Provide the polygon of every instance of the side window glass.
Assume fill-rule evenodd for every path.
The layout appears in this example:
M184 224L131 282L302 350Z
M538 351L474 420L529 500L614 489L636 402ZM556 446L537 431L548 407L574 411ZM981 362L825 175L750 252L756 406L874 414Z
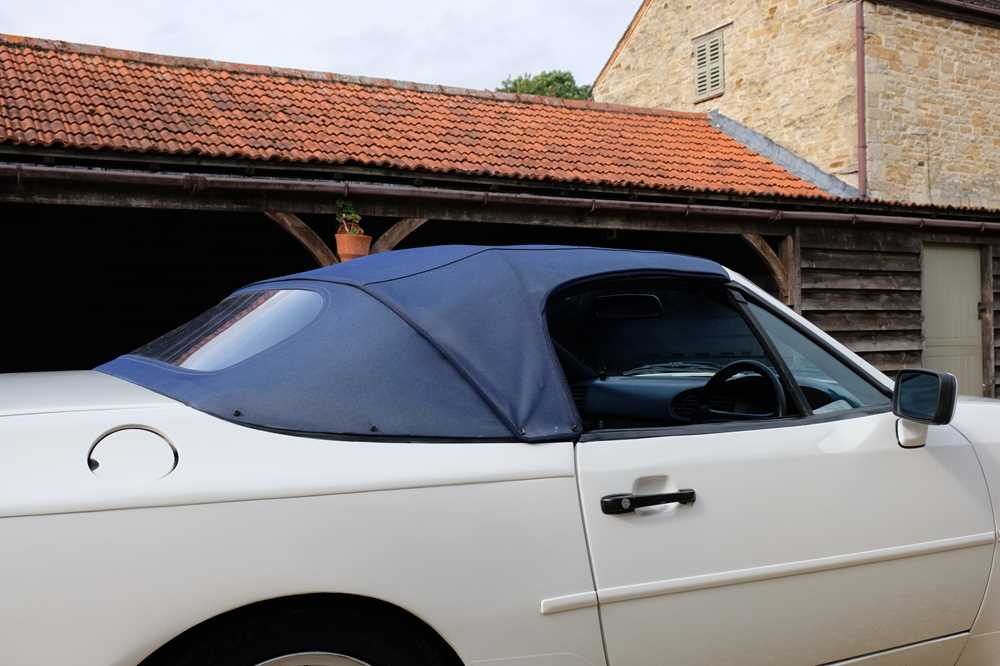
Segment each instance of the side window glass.
M632 279L595 282L555 295L546 309L550 333L586 430L663 427L770 418L789 415L793 409L773 363L723 285L712 282L671 279Z
M864 407L890 405L890 399L856 371L767 309L755 303L749 303L749 309L781 356L814 412L820 414Z

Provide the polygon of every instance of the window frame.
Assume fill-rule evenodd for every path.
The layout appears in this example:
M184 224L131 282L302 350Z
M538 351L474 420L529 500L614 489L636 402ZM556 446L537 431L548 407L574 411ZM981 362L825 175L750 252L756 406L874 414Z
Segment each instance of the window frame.
M722 27L693 39L692 57L694 89L694 102L698 103L722 96L725 92L726 81L725 66L725 48L724 33ZM717 63L713 63L711 54L713 44L717 45L718 55ZM712 71L718 71L718 82L716 86L712 85ZM705 65L699 65L699 53L704 48ZM700 91L700 81L703 74L705 81L704 91Z
M747 431L774 428L781 428L845 420L892 412L891 391L857 363L782 312L764 302L737 282L727 281L722 285L733 298L733 305L744 319L778 372L779 380L786 391L792 396L799 414L755 420L653 427L611 428L583 431L578 438L578 442L638 439ZM814 414L800 387L772 341L746 305L750 302L766 310L840 362L890 400L884 404L864 406L825 414ZM567 396L571 390L563 372L562 383ZM548 326L545 326L550 348L554 349ZM676 278L676 275L661 275L665 279ZM652 277L647 273L634 277ZM596 280L603 280L612 276L601 276ZM616 278L631 277L617 274ZM580 423L583 419L577 414ZM555 361L561 367L557 357Z

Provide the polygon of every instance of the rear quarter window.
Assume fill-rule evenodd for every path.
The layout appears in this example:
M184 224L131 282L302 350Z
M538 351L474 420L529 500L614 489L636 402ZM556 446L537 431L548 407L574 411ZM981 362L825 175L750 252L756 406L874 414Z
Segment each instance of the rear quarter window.
M303 289L265 290L233 295L187 323L134 351L134 355L152 359L188 370L208 372L225 369L280 343L307 327L320 313L324 300L319 293Z

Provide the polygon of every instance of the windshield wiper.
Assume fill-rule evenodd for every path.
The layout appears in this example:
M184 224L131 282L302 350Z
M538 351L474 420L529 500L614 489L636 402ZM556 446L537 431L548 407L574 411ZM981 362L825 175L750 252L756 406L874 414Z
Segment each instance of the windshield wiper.
M643 365L629 370L623 373L623 376L630 376L662 372L678 371L705 370L715 372L720 368L716 365L709 363L689 361L673 361L671 362L666 362Z

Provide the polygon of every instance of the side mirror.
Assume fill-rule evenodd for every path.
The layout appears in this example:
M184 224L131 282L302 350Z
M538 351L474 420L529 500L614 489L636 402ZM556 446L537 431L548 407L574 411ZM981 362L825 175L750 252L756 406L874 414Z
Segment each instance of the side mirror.
M957 393L957 380L953 374L922 370L902 370L897 375L893 397L893 413L901 418L897 425L897 433L900 445L907 449L923 446L926 442L927 428L930 425L944 425L951 421L955 409Z

